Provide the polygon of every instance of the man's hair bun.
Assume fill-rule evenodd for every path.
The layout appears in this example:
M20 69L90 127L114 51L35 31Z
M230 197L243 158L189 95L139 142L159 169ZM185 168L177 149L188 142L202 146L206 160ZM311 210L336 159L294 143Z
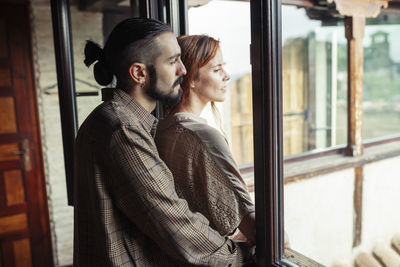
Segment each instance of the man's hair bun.
M99 84L103 86L107 85L111 83L113 78L113 74L110 70L109 67L105 61L104 56L104 52L102 48L96 43L92 41L87 40L84 51L85 58L83 63L88 67L96 61L98 62L95 65L93 70L95 79Z
M95 80L101 85L104 86L109 84L112 82L113 76L112 72L110 72L108 68L105 66L104 65L102 61L98 61L94 66L94 70L93 68Z

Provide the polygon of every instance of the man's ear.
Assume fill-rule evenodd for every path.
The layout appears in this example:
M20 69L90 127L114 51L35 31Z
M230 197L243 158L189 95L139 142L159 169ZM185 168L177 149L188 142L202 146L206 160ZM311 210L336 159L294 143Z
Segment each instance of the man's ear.
M136 62L133 62L129 68L129 74L132 80L137 83L139 84L143 84L146 82L147 74L147 70L145 64Z

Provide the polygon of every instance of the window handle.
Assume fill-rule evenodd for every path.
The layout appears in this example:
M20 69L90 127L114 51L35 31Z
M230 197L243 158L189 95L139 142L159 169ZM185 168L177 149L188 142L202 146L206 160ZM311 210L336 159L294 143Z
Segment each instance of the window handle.
M25 139L21 142L21 146L22 150L20 151L14 151L10 154L15 155L23 155L23 167L25 171L30 171L32 168L30 154L29 141L26 139Z

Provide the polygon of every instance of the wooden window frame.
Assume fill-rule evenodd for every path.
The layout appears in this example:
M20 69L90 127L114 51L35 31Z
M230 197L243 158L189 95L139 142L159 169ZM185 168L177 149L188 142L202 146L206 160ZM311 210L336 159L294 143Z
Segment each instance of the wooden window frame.
M254 162L256 217L256 244L257 266L284 266L283 251L283 163L282 136L282 117L281 72L281 0L269 0L261 1L255 0L250 0L251 20L251 50L253 105Z
M291 181L284 179L283 164L313 159L319 160L325 157L339 156L343 162L348 161L349 157L345 157L346 145L328 149L321 152L311 152L283 159L282 139L282 81L281 56L282 52L281 43L281 9L282 3L292 5L308 7L312 6L312 2L307 0L269 0L263 1L251 0L251 54L253 93L254 158L255 198L256 205L257 253L257 266L291 266L307 261L309 266L320 266L319 264L291 250L284 250L283 245L284 212L283 197L283 184ZM361 145L367 147L368 154L357 158L353 153L350 163L342 163L339 168L359 167L371 162L400 155L400 151L390 145L395 144L400 144L400 136L388 137L377 140L363 140ZM240 169L244 172L251 172L251 166L247 165ZM393 7L389 6L388 13L400 12ZM328 171L337 171L334 166ZM349 108L348 113L353 112Z

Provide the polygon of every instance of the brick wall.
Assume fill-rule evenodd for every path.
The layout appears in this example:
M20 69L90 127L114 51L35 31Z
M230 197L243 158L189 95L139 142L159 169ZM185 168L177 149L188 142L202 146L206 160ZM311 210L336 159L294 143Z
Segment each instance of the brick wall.
M38 97L40 121L47 186L55 265L59 266L72 265L73 236L73 208L67 205L67 199L63 155L57 83L51 15L50 2L41 0L31 0L31 9L32 42L37 93ZM92 70L86 68L82 62L84 41L90 39L102 43L102 14L98 13L78 11L77 7L71 6L71 14L75 69L75 73L77 81L76 86L79 91L96 91L96 85L92 77ZM80 97L78 101L79 122L100 102L100 97Z

